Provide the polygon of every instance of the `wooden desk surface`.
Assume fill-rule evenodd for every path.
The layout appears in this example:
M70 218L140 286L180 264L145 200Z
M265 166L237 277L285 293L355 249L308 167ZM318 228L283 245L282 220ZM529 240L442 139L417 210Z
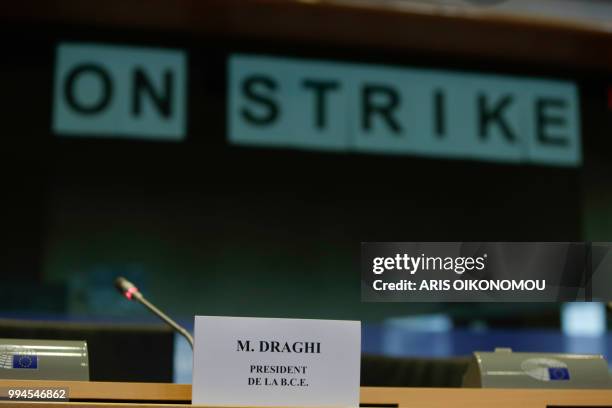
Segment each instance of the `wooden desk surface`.
M519 389L403 388L370 387L361 387L361 407L372 405L379 407L445 408L454 406L476 408L544 408L548 406L567 407L588 407L605 406L612 407L612 390L565 390ZM31 407L67 408L77 406L86 406L91 408L106 407L112 402L112 407L155 407L161 404L165 407L183 407L191 401L191 384L121 383L59 381L34 381L0 380L0 387L68 387L70 391L70 398L78 401L69 403L55 402L46 403L36 402L18 402L0 401L0 407L8 406Z

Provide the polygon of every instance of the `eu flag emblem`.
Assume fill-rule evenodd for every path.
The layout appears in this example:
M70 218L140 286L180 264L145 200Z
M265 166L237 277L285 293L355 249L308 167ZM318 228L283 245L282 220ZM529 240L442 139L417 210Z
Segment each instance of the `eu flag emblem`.
M17 354L13 355L12 367L15 369L38 369L38 357L35 355Z
M568 368L562 367L549 367L548 369L549 375L549 379L552 381L561 381L570 380L570 377Z

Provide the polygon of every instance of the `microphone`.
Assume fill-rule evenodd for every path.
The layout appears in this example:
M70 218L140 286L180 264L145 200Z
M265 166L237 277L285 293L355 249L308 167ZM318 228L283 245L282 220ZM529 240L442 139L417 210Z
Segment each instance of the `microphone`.
M122 277L117 277L114 283L119 292L129 300L136 300L142 304L171 327L185 338L193 349L194 345L194 341L192 336L185 328L181 326L147 300L133 283Z

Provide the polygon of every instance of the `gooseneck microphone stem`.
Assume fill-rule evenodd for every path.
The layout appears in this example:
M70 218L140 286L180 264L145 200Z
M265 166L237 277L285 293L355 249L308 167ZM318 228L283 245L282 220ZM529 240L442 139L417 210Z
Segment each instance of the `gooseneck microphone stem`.
M190 333L176 322L160 310L145 298L135 285L123 277L118 277L115 281L115 285L119 292L129 300L135 300L139 302L170 326L187 340L193 350L194 344L194 340Z
M138 293L134 295L134 299L138 301L151 311L185 338L189 343L193 350L194 342L193 338L189 332L160 310L152 304L142 295L142 294Z

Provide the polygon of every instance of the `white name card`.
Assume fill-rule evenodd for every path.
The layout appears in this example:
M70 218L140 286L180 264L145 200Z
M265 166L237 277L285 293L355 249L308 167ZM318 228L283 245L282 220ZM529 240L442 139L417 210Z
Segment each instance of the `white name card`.
M359 407L359 400L361 339L361 325L358 321L225 317L196 316L192 398L192 404L223 406L314 406Z

